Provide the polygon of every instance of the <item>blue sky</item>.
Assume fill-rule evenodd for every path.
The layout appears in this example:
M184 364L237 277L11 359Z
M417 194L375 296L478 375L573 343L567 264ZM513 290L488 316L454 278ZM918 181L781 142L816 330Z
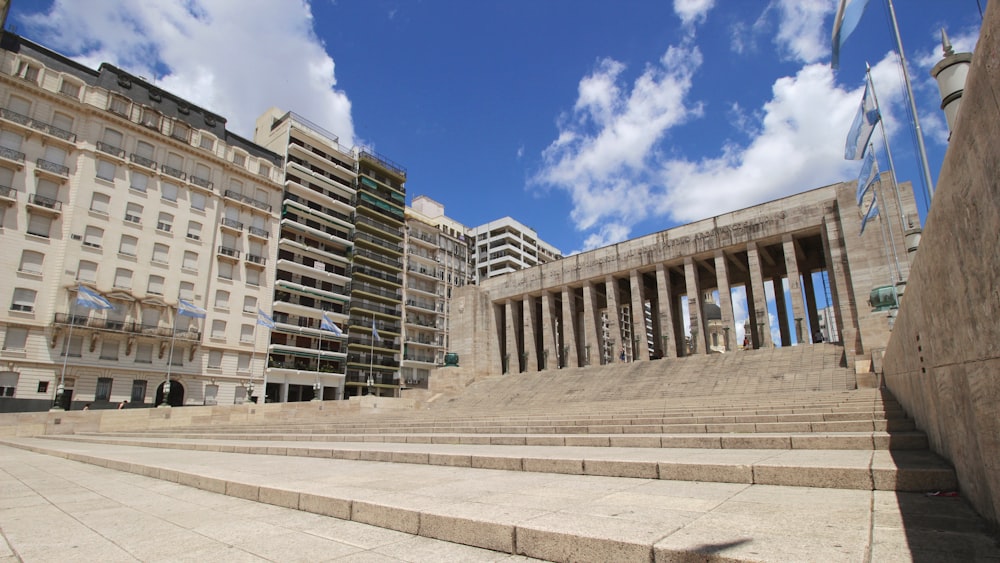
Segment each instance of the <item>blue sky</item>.
M137 2L110 0L14 0L8 27L93 67L105 60L154 79L165 88L228 117L230 130L251 138L254 118L270 106L293 110L339 135L343 143L367 145L409 169L408 196L427 195L446 205L446 214L471 226L509 215L536 229L541 237L566 253L592 248L857 176L861 163L842 160L844 140L862 93L865 60L871 63L900 179L914 181L920 207L925 204L906 115L884 0L872 0L860 24L845 46L838 72L829 70L831 32L837 0L625 0L616 2L585 0L269 0L265 1L189 0ZM940 58L940 27L945 27L959 51L972 49L979 32L981 0L898 0L897 12L935 179L948 136L929 68Z

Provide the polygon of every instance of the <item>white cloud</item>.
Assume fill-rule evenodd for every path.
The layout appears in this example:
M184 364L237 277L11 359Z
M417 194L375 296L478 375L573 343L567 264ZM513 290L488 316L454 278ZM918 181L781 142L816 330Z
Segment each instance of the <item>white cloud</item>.
M779 20L777 33L774 40L784 57L807 63L815 62L829 54L830 48L830 38L824 26L825 17L834 12L835 3L827 0L774 0L769 8L776 8Z
M688 26L694 24L703 22L714 5L715 0L674 0L674 11L681 20L683 25Z
M245 3L222 0L165 0L150 2L56 0L49 11L22 20L32 37L94 68L105 61L155 81L160 87L227 118L229 129L252 139L255 117L273 105L298 112L338 135L342 144L353 145L354 137L351 103L344 92L335 88L334 62L315 33L309 4L303 0L286 0L255 3L252 10Z

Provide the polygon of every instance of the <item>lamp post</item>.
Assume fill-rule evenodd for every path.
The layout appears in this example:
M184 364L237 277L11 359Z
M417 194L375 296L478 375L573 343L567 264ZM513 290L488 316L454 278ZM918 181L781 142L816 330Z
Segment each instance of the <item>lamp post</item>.
M763 320L764 316L764 311L758 309L756 311L757 329L757 339L756 348L763 348L764 336L763 328L764 324Z

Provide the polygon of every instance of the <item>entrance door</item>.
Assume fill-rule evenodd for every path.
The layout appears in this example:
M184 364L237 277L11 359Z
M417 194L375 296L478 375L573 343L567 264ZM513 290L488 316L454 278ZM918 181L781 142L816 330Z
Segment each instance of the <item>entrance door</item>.
M170 391L168 403L171 407L178 406L183 406L184 402L184 386L175 380L170 380ZM157 387L154 404L158 406L163 402L163 389L164 383L160 383Z

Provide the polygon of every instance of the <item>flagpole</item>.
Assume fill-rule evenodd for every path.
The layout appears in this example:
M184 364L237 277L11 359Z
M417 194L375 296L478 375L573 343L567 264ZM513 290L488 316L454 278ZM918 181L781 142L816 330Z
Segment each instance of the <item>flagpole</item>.
M253 379L252 367L255 361L256 343L256 327L260 323L255 323L253 330L252 345L251 356L250 373L248 385L248 392L247 401L252 403ZM259 320L259 314L258 317Z
M172 405L169 404L170 384L170 379L175 341L177 316L179 316L180 305L178 302L178 308L174 315L171 337L170 350L167 361L168 366L167 367L163 391L163 398L162 403L157 406L168 408Z
M901 65L907 94L913 119L913 124L915 128L919 154L921 161L926 193L928 212L929 212L934 190L925 146L909 75L895 11L893 1L887 0Z
M53 405L52 410L64 410L61 403L65 392L64 382L69 352L69 345L71 341L73 329L75 322L75 316L74 311L76 303L74 299L70 307L70 315L69 313L70 328L64 346L63 353L64 357L60 377L60 382L57 388L55 404Z
M883 240L884 246L892 248L887 244L886 229L889 228L889 237L891 237L891 227L888 221L883 220L883 214L881 210L879 210L880 230ZM895 255L893 251L893 257L890 257L889 252L886 253L887 264L889 272L890 282L893 286L895 292L895 285L898 278L893 274L892 259ZM873 197L877 203L879 200L879 190L874 186L872 187ZM878 183L879 187L882 186L880 180ZM878 204L880 207L884 204L880 202ZM884 203L884 196L881 198ZM897 269L898 267L898 260L897 262Z
M265 353L265 360L264 365L262 370L263 400L263 404L266 404L267 394L267 372L269 360L270 344L270 335L272 329L268 328L267 337L267 343Z
M895 281L904 282L899 262L898 255L895 248L895 241L892 230L891 223L888 219L884 222L889 234L889 238L886 244L891 252L893 261L895 264L896 277L895 275ZM880 202L880 214L885 213L881 210L887 210L884 199L886 198L883 193ZM890 176L893 180L892 185L896 186L894 175L894 171L890 170ZM873 189L873 196L879 200L879 193ZM869 144L869 150L874 151L873 145ZM878 182L881 187L881 179L879 178ZM890 264L890 271L893 265ZM897 193L897 203L898 201L898 191ZM902 212L901 207L899 212ZM874 88L873 93L874 96Z
M370 368L368 380L369 394L373 394L373 388L374 384L373 371L374 351L375 335L375 320L373 314L372 319L372 332L371 337L370 360Z
M879 119L879 125L883 138L885 144L893 188L899 212L901 227L904 232L911 226L909 220L903 210L901 200L898 184L895 175L895 168L890 147L888 135L886 133L883 119ZM877 108L879 107L877 95L871 75L871 66L866 62L866 76Z
M316 382L314 385L314 396L313 400L320 400L319 394L320 386L321 357L322 355L323 329L321 320L319 344L318 354L317 355Z

